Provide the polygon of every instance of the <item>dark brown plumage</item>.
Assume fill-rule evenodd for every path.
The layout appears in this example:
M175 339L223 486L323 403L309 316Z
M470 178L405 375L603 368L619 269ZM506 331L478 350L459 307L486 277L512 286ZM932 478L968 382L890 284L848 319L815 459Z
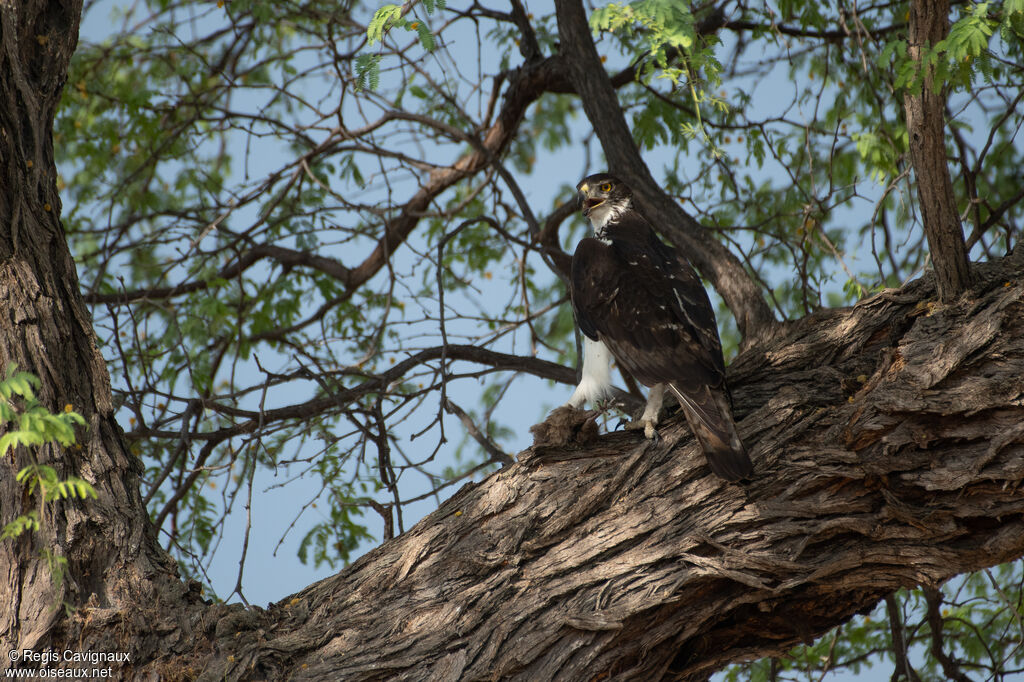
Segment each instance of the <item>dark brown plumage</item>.
M587 337L604 343L621 366L639 382L651 387L664 383L675 395L714 472L730 482L751 476L754 468L735 428L715 318L706 292L691 264L658 239L649 223L632 206L632 191L612 175L600 174L586 178L579 186L583 213L591 218L597 236L580 240L572 261L571 289L573 306L580 329Z

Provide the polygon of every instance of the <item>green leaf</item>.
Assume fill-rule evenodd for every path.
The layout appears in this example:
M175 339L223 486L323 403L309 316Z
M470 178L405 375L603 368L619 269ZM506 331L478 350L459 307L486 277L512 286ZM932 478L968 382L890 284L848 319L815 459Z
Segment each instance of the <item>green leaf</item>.
M15 538L27 531L34 532L38 530L40 526L39 521L39 515L37 511L33 510L26 514L18 516L11 522L5 525L2 532L0 532L0 540Z
M77 477L70 477L62 481L58 482L53 489L52 497L65 499L77 497L81 499L92 498L97 498L97 494L94 487L86 481Z
M356 57L355 63L357 78L356 86L358 90L376 90L379 86L379 67L381 59L381 55L377 54L361 54Z
M389 4L383 6L376 11L367 28L367 35L368 41L371 46L376 43L382 41L386 33L394 24L402 19L402 8L398 5Z
M41 434L29 431L17 430L6 434L0 438L0 457L6 455L8 450L19 445L28 446L35 446L44 444L47 442Z
M428 51L433 51L436 47L436 42L434 36L425 23L421 22L412 22L411 28L417 32L421 44L424 49Z
M11 363L7 368L6 373L6 378L0 384L0 396L4 399L9 399L15 395L21 396L27 400L33 400L35 397L34 389L40 388L41 384L40 380L33 375L27 372L17 372L17 363Z

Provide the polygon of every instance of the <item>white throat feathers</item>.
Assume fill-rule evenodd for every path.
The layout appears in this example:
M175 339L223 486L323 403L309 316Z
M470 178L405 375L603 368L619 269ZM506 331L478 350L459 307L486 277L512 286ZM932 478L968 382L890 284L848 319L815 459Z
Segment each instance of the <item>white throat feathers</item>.
M631 199L627 198L626 200L616 204L606 201L596 206L589 211L588 217L594 229L596 238L604 239L604 229L607 224L614 219L616 219L631 206Z

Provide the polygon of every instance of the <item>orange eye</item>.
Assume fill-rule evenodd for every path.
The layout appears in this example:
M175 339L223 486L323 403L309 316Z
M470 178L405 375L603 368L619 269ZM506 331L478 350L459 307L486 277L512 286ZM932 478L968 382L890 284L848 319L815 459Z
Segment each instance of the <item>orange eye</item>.
M611 191L612 187L611 183L604 183L599 186L600 191L606 193Z

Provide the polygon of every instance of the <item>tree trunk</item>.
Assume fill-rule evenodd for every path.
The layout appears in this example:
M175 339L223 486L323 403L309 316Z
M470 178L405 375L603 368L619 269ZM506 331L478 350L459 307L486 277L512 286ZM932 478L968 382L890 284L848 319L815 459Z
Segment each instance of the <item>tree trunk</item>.
M916 177L919 202L924 231L928 241L930 255L936 275L939 301L950 302L970 285L970 271L962 227L953 191L945 145L944 96L933 91L933 69L921 63L923 49L934 46L948 34L949 0L915 0L910 3L909 24L909 56L920 63L920 68L924 70L924 82L917 94L907 91L904 96L911 159Z
M758 471L752 484L731 486L712 476L678 415L666 421L656 444L631 431L598 436L571 414L558 413L516 463L461 491L407 533L377 548L348 569L264 610L204 603L176 578L174 565L160 549L138 494L138 462L126 449L113 416L108 376L95 342L59 222L50 126L74 40L80 6L30 0L0 4L0 254L0 363L14 362L43 378L42 400L53 410L70 403L89 420L79 448L41 447L0 463L0 516L4 523L36 504L13 479L30 456L94 483L100 499L49 505L42 531L0 544L0 572L8 598L0 608L3 649L127 653L131 660L97 664L121 679L589 679L701 679L731 661L779 653L870 607L895 587L938 583L955 574L1024 555L1024 497L1016 490L1024 476L1024 282L1024 252L978 268L977 286L951 306L933 307L935 286L931 277L874 297L851 309L822 312L788 327L782 339L743 354L730 369L737 417ZM39 549L67 558L66 576L58 586ZM3 666L41 665L2 657Z
M0 4L0 298L0 373L13 363L42 379L38 398L53 412L69 405L84 416L89 426L78 434L80 447L65 449L55 444L26 451L20 447L0 462L0 527L39 505L38 496L28 496L14 474L32 460L55 468L61 477L76 475L95 485L99 498L88 502L74 500L46 505L40 531L0 542L0 591L7 597L0 604L0 649L37 649L71 641L58 633L71 622L88 618L88 608L67 619L62 605L124 609L152 600L158 590L184 592L170 559L159 549L139 495L139 462L126 448L116 423L107 369L95 343L91 320L80 294L76 270L61 227L51 127L76 41L82 2L25 1ZM62 577L54 572L43 551L68 561Z
M612 679L702 679L731 661L780 653L873 606L896 587L937 584L959 573L1024 555L1024 497L1017 491L1024 474L1024 283L1024 252L978 268L979 285L955 305L935 307L933 278L885 292L851 309L821 313L793 325L777 345L741 355L730 372L743 436L754 458L757 479L742 487L712 477L679 416L666 420L659 443L650 444L634 431L598 436L560 412L516 464L462 490L414 528L363 557L348 569L266 609L198 605L163 582L150 600L88 608L63 621L50 646L132 651L133 663L119 670L126 679L185 672L203 679L585 679L605 673Z

